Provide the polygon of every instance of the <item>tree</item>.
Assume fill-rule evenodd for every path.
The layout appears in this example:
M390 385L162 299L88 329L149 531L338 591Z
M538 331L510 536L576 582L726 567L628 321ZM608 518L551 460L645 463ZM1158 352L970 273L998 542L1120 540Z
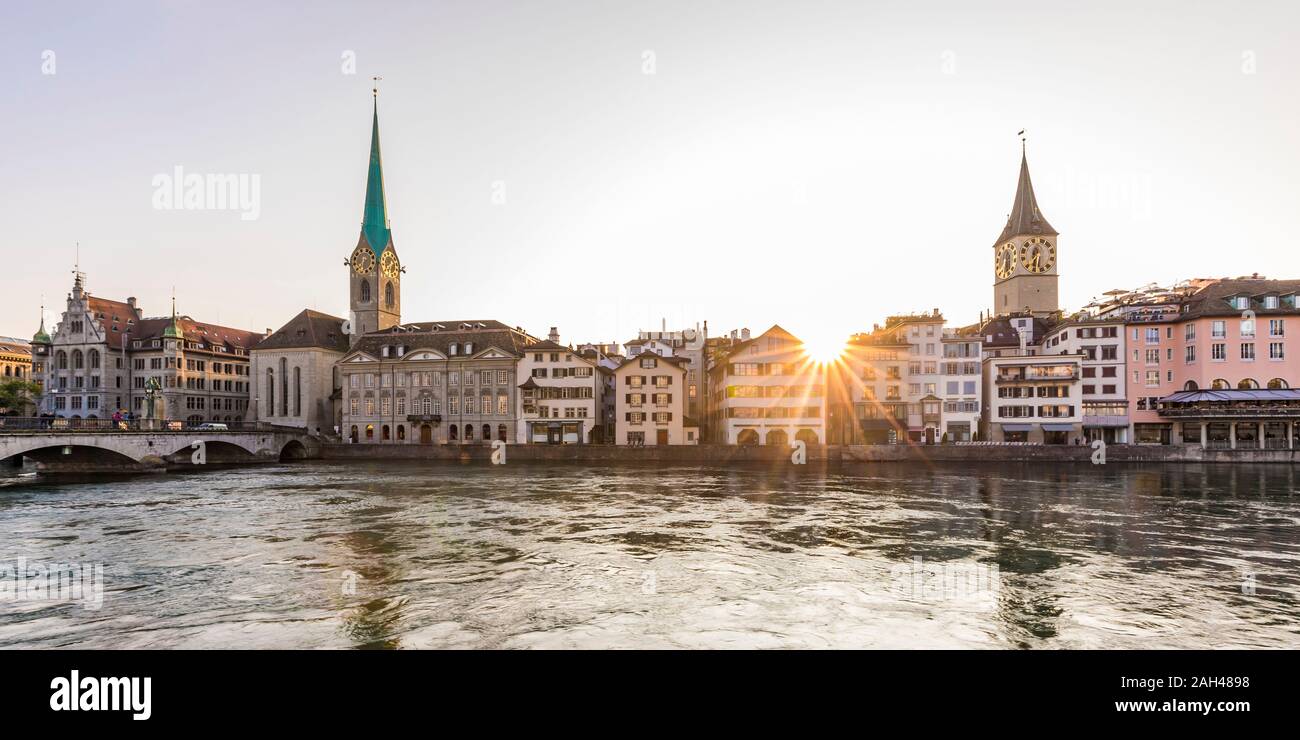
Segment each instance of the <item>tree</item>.
M41 394L41 386L20 378L11 378L0 381L0 414L7 415L25 415L29 410L34 408Z

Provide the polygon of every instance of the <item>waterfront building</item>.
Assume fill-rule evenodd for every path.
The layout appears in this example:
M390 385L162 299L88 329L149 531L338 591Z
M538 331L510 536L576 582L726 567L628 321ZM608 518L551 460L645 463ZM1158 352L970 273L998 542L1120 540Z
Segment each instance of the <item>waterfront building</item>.
M612 392L613 369L601 364L601 356L595 351L582 353L560 343L557 329L553 326L547 339L525 347L517 365L516 375L521 381L518 386L518 428L515 438L522 443L541 444L598 444L606 441L606 392Z
M262 337L258 333L202 322L173 312L170 317L145 318L134 297L122 302L99 298L85 290L83 273L77 272L61 318L46 342L37 342L48 354L40 412L63 418L108 418L118 411L128 411L142 418L191 421L242 421L247 411L250 388L248 380L249 349ZM152 385L157 388L153 409L146 408L147 390Z
M940 362L939 395L942 400L942 439L948 442L969 442L978 438L981 417L983 377L982 368L982 342L977 330L967 329L944 329L942 336L942 358Z
M336 392L340 385L338 365L349 349L349 340L343 329L344 319L308 309L302 311L277 331L268 333L251 351L251 376L253 391L249 419L284 426L300 427L313 433L337 433L342 423L340 397Z
M899 339L907 343L907 360L903 390L908 412L908 439L915 443L934 444L940 440L943 400L940 396L940 361L942 350L944 318L936 307L932 312L894 316L886 318L886 327L897 331Z
M0 337L0 377L6 380L11 379L31 379L32 373L32 346L30 342L21 339L6 337Z
M1129 403L1127 397L1126 347L1124 322L1119 319L1097 319L1081 314L1051 328L1043 343L1043 354L1082 355L1079 403L1082 411L1082 433L1086 441L1101 440L1108 444L1120 444L1129 442Z
M1003 230L993 245L994 267L994 314L1028 313L1041 318L1048 317L1058 311L1057 233L1043 215L1038 206L1030 177L1026 156L1022 149L1022 158L1013 206Z
M703 418L705 394L703 386L707 374L705 368L706 344L706 333L698 327L667 331L666 325L659 331L639 331L637 339L626 344L627 356L634 356L643 351L653 351L661 355L681 357L686 361L687 375L685 393L685 414L694 421ZM747 328L743 333L748 334Z
M1126 312L1125 329L1129 350L1126 355L1130 395L1135 398L1132 415L1135 444L1199 444L1214 448L1255 449L1283 449L1296 446L1300 430L1300 359L1288 344L1288 333L1300 319L1297 303L1300 280L1271 280L1254 275L1245 278L1196 281L1174 299Z
M718 351L711 363L708 383L710 410L709 431L714 442L733 445L775 445L785 447L797 438L812 446L825 442L827 366L813 362L804 349L802 341L779 326L775 326L753 339L733 338L734 343Z
M652 352L643 352L626 358L614 371L615 397L615 444L629 446L672 445L698 443L698 428L692 428L692 436L688 440L683 390L686 384L686 362L684 358Z
M345 438L353 443L470 444L517 440L519 398L516 370L526 348L540 341L521 330L493 320L406 323L360 337L339 363L342 401L341 425Z
M1041 345L1051 333L1052 320L1027 313L993 317L979 329L982 345L983 393L980 440L996 442L1026 442L1050 444L1070 444L1082 441L1082 410L1079 402L1083 355L1045 353Z
M831 443L854 444L897 444L909 440L909 410L904 388L910 345L905 335L901 336L896 326L882 328L877 325L872 332L851 335L839 364L834 365L828 392L830 401L844 407L834 416L842 422L828 430Z

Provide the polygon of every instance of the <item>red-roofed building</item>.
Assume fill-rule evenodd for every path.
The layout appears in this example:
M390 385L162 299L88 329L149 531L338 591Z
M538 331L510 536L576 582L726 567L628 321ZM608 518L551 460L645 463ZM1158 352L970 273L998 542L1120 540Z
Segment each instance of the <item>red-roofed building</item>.
M41 381L45 389L39 412L65 418L111 418L116 412L131 413L138 417L190 421L242 421L249 400L249 349L263 338L258 333L211 324L174 313L169 317L145 318L134 297L124 302L95 297L84 288L84 276L77 272L61 319L49 335L38 332L43 360ZM147 389L153 380L157 387L153 409L147 408Z

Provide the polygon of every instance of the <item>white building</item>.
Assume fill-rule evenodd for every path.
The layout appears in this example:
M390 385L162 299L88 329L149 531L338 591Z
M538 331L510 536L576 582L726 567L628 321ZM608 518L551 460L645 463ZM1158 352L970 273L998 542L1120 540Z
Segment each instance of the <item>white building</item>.
M605 404L611 370L601 365L597 352L583 354L558 343L558 334L553 326L549 339L526 347L518 363L517 377L522 380L518 393L519 413L517 441L533 444L555 444L600 443L606 441Z
M978 334L961 333L954 331L945 331L942 340L942 358L940 366L939 394L942 399L942 432L948 442L962 442L974 440L978 433L981 415L983 376L981 361L982 353L982 343Z
M1043 354L1065 354L1082 356L1079 402L1082 408L1082 433L1088 442L1099 438L1108 444L1129 442L1128 430L1130 422L1126 389L1126 346L1123 320L1079 319L1055 326L1043 342ZM1167 361L1173 361L1171 350ZM1160 350L1156 349L1158 365Z
M709 379L710 433L715 442L734 445L769 445L788 446L795 438L810 444L822 444L825 440L826 397L825 393L826 367L812 361L798 338L776 325L757 337L736 343L725 350L712 365Z
M681 358L646 352L627 358L615 371L616 400L615 443L619 445L639 446L688 444L695 442L686 438L683 389L686 377L686 362Z

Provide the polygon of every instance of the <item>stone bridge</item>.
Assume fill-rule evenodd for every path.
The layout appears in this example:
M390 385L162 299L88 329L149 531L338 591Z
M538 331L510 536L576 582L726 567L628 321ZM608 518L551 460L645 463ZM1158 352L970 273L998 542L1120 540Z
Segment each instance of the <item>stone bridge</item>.
M17 465L25 457L38 463L42 469L64 472L112 471L169 468L190 468L212 464L233 464L267 462L315 457L319 455L320 440L304 431L288 428L268 427L263 429L216 430L86 431L50 429L46 430L12 431L0 429L0 460Z

